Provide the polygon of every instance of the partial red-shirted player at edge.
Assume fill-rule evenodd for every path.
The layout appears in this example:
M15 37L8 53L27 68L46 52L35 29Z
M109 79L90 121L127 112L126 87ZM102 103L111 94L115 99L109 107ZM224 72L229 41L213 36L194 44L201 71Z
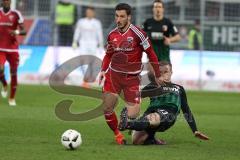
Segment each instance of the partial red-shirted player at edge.
M17 85L17 70L19 62L18 44L17 39L17 35L26 35L26 32L23 24L24 20L23 17L19 11L10 9L11 4L11 0L1 0L2 8L0 8L0 81L1 81L3 85L1 93L2 97L5 98L7 97L7 82L4 75L4 66L7 60L9 62L11 75L11 79L10 92L9 99L8 101L10 106L16 106L15 96Z
M160 74L158 61L156 56L145 32L138 27L134 26L131 22L131 6L125 3L121 3L116 6L115 11L115 20L117 27L110 32L107 39L108 44L106 53L104 57L101 70L99 83L101 83L104 78L103 91L103 102L105 119L108 125L115 135L115 139L118 144L125 144L126 142L123 135L118 128L118 122L117 117L114 111L118 99L118 95L123 91L124 96L125 106L123 106L127 108L128 116L129 118L133 119L137 117L140 111L140 106L139 104L141 100L140 97L140 74L142 70L142 62L141 62L143 51L146 53L152 66L153 66L155 73L156 81L160 84L164 82L159 78Z

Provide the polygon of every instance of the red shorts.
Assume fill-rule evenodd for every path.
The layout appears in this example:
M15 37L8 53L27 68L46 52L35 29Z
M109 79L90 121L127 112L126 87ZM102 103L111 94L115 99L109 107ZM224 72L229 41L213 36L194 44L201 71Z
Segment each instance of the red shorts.
M19 62L19 56L18 52L6 52L0 51L0 65L3 66L4 66L5 62L8 61L11 69L17 69Z
M112 71L114 70L109 69L105 76L105 80L103 88L103 92L108 92L115 93L120 95L121 91L123 91L125 101L128 102L138 104L141 102L140 89L140 76L138 75L134 75L118 72Z

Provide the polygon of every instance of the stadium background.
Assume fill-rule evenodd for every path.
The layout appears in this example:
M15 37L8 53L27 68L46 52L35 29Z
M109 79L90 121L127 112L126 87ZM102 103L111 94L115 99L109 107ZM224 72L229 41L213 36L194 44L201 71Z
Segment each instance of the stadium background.
M181 42L177 43L172 46L171 57L174 69L173 81L182 84L190 89L219 90L232 91L240 91L240 9L240 4L239 0L165 0L165 16L171 18L177 26L182 37ZM79 54L70 47L57 46L58 37L57 28L54 22L54 17L55 7L58 1L56 0L13 0L13 7L21 11L25 18L25 22L28 32L26 37L19 39L22 45L20 50L21 60L19 70L19 83L33 83L37 84L42 83L47 84L49 76L56 66ZM123 1L119 0L68 0L77 6L78 14L78 18L83 17L86 6L90 5L96 8L97 18L101 19L105 38L114 26L114 7L117 2L128 2L134 7L133 19L133 23L140 26L146 18L152 17L152 1L136 0L127 0ZM187 36L189 29L193 27L194 19L200 19L201 30L203 37L203 43L200 51L192 51L187 49L187 44L188 40ZM82 77L81 71L75 71L68 77L69 83L78 85ZM97 56L101 58L104 53L99 52ZM145 56L144 61L147 61Z

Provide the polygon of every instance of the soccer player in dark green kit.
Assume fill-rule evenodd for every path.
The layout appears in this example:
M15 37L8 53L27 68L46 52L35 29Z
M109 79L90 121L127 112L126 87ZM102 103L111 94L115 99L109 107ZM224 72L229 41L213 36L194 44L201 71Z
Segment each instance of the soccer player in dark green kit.
M164 16L164 5L162 1L160 0L155 0L153 4L153 17L146 20L143 25L143 29L148 35L152 43L154 50L157 55L159 61L169 61L170 63L170 44L180 41L181 38L176 27L172 22L171 20L165 17Z
M150 103L147 109L141 117L137 119L133 120L129 120L127 116L127 110L124 108L121 113L120 118L119 129L123 131L123 130L127 129L131 130L135 130L132 135L133 144L166 144L166 142L155 138L155 132L164 132L175 124L177 117L181 109L184 116L194 135L198 138L204 140L208 140L209 138L198 130L192 113L190 109L187 101L187 97L184 88L180 85L171 83L172 67L170 63L166 61L160 61L160 72L162 77L166 84L165 86L158 86L154 80L154 76L150 76L151 83L144 87L141 92L141 98L150 97Z

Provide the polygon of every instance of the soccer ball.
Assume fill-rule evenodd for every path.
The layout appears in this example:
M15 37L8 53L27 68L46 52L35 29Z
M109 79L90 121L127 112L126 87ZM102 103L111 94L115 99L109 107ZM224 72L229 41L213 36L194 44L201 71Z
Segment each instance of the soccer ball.
M70 130L66 130L62 135L61 138L61 142L63 146L67 149L71 149L72 150L76 149L82 144L82 140L81 135L78 131L72 129L68 129Z

